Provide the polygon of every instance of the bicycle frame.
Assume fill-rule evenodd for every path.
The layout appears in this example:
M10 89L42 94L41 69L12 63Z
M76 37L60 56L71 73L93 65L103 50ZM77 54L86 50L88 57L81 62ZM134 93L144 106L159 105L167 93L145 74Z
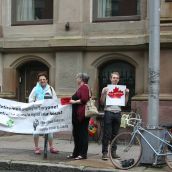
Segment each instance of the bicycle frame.
M167 129L166 129L163 139L162 139L154 134L145 129L137 124L134 128L134 130L132 134L132 137L130 143L131 145L132 141L136 135L137 134L141 136L142 138L149 146L156 155L157 156L163 156L172 155L172 151L171 153L161 153L163 146L164 145L168 145L171 149L172 147L172 145L169 144L168 141L167 139L166 141L167 133L169 137L172 138L172 136ZM155 149L146 138L141 132L142 131L143 131L154 137L155 139L160 141L161 143L161 145L159 147L159 152L155 150Z

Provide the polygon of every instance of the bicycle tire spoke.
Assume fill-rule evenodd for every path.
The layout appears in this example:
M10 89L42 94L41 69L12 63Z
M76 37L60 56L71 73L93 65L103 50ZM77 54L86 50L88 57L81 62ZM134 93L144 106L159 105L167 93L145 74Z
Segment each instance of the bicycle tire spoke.
M137 137L134 137L132 141L131 139L132 137L131 133L127 132L125 132L116 136L112 142L110 148L110 158L114 166L120 169L127 169L131 168L136 165L140 158L142 149L140 141ZM118 154L119 158L117 159L118 158L114 158L114 153L115 151L117 156Z

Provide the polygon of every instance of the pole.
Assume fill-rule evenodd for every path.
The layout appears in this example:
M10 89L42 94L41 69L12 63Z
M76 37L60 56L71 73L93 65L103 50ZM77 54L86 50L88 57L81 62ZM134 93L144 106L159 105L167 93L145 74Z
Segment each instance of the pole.
M148 1L149 3L149 88L148 107L148 128L156 129L158 127L159 123L159 93L160 73L160 0L150 0Z
M148 0L149 4L149 85L148 110L148 125L147 127L149 131L156 135L160 137L162 136L163 130L160 130L158 126L159 126L159 93L160 73L160 0ZM140 163L147 164L163 164L165 159L154 155L154 153L150 148L145 142L143 139L141 139L143 150L141 158ZM160 146L160 142L157 140L151 137L145 132L143 132L143 134L150 142L153 147L158 150Z
M3 90L2 91L3 80L2 82L3 78L3 64L2 53L0 53L0 94Z

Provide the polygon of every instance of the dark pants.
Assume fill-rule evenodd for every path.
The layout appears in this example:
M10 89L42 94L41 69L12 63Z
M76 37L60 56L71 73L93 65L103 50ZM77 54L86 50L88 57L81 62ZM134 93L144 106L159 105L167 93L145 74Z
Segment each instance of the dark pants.
M102 143L102 153L108 153L108 147L109 141L110 143L117 134L118 134L121 122L121 115L120 111L119 113L114 113L109 111L105 111L104 120L104 129ZM117 149L116 145L113 145L113 150L115 151Z
M77 121L73 122L73 129L74 145L73 156L76 157L79 155L80 155L85 158L87 157L88 145L88 130L89 118L84 118L86 119L82 122Z

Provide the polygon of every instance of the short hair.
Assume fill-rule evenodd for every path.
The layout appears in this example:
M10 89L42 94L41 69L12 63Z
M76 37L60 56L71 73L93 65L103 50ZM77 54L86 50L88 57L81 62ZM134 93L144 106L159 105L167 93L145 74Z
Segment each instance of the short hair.
M81 79L83 82L87 84L89 80L90 77L89 77L87 73L78 73L76 76L76 77Z
M111 79L112 77L112 75L117 75L120 79L120 75L119 72L112 72L110 76Z
M43 76L47 79L48 79L48 77L46 73L43 72L39 73L38 72L37 79L38 81L40 77Z

